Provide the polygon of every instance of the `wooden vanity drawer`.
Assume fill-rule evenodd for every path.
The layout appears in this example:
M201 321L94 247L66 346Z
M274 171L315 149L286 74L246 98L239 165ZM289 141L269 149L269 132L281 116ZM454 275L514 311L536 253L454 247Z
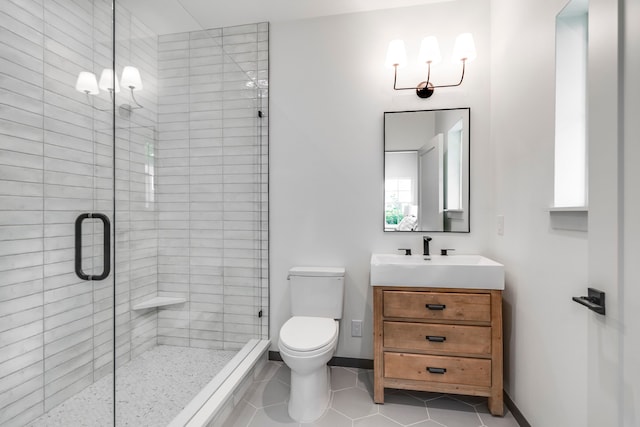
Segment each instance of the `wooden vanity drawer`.
M491 322L491 300L489 294L446 293L432 292L393 291L384 291L383 302L383 317L440 320L451 320Z
M435 382L439 383L458 384L487 387L491 387L491 360L442 356L422 355L403 353L396 353L384 352L384 377L389 378Z
M439 351L444 351L452 353L467 353L487 356L491 354L491 328L487 326L469 326L385 321L384 323L383 346L389 348L412 350Z

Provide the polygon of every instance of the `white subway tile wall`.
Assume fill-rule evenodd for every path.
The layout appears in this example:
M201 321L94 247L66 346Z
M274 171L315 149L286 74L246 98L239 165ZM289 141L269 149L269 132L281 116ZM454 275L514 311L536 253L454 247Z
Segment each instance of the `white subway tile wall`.
M230 350L240 348L251 338L267 335L268 226L267 221L268 191L268 23L159 36L159 104L158 109L159 139L157 159L158 179L158 291L161 296L185 297L188 303L159 310L158 343ZM257 318L260 308L264 317ZM260 110L264 118L257 117Z

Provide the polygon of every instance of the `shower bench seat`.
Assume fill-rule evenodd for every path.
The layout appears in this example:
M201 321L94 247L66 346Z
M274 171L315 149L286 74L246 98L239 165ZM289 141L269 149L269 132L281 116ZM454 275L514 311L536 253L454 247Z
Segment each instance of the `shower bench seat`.
M186 298L176 297L154 297L134 305L132 310L140 310L157 307L170 305L179 304L186 302Z

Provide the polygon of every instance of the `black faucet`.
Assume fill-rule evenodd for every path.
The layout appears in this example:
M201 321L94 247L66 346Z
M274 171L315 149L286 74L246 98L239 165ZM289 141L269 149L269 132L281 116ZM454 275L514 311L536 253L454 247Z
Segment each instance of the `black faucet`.
M423 236L423 254L424 256L428 256L430 255L429 246L429 242L433 239L429 236Z

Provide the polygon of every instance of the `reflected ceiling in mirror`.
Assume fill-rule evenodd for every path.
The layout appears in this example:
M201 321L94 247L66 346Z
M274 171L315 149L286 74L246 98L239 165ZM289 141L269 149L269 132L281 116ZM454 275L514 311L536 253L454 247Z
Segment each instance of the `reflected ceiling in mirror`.
M470 166L470 108L456 108L451 109L390 112L384 112L384 231L391 232L413 231L422 232L469 232L470 202L469 186Z

